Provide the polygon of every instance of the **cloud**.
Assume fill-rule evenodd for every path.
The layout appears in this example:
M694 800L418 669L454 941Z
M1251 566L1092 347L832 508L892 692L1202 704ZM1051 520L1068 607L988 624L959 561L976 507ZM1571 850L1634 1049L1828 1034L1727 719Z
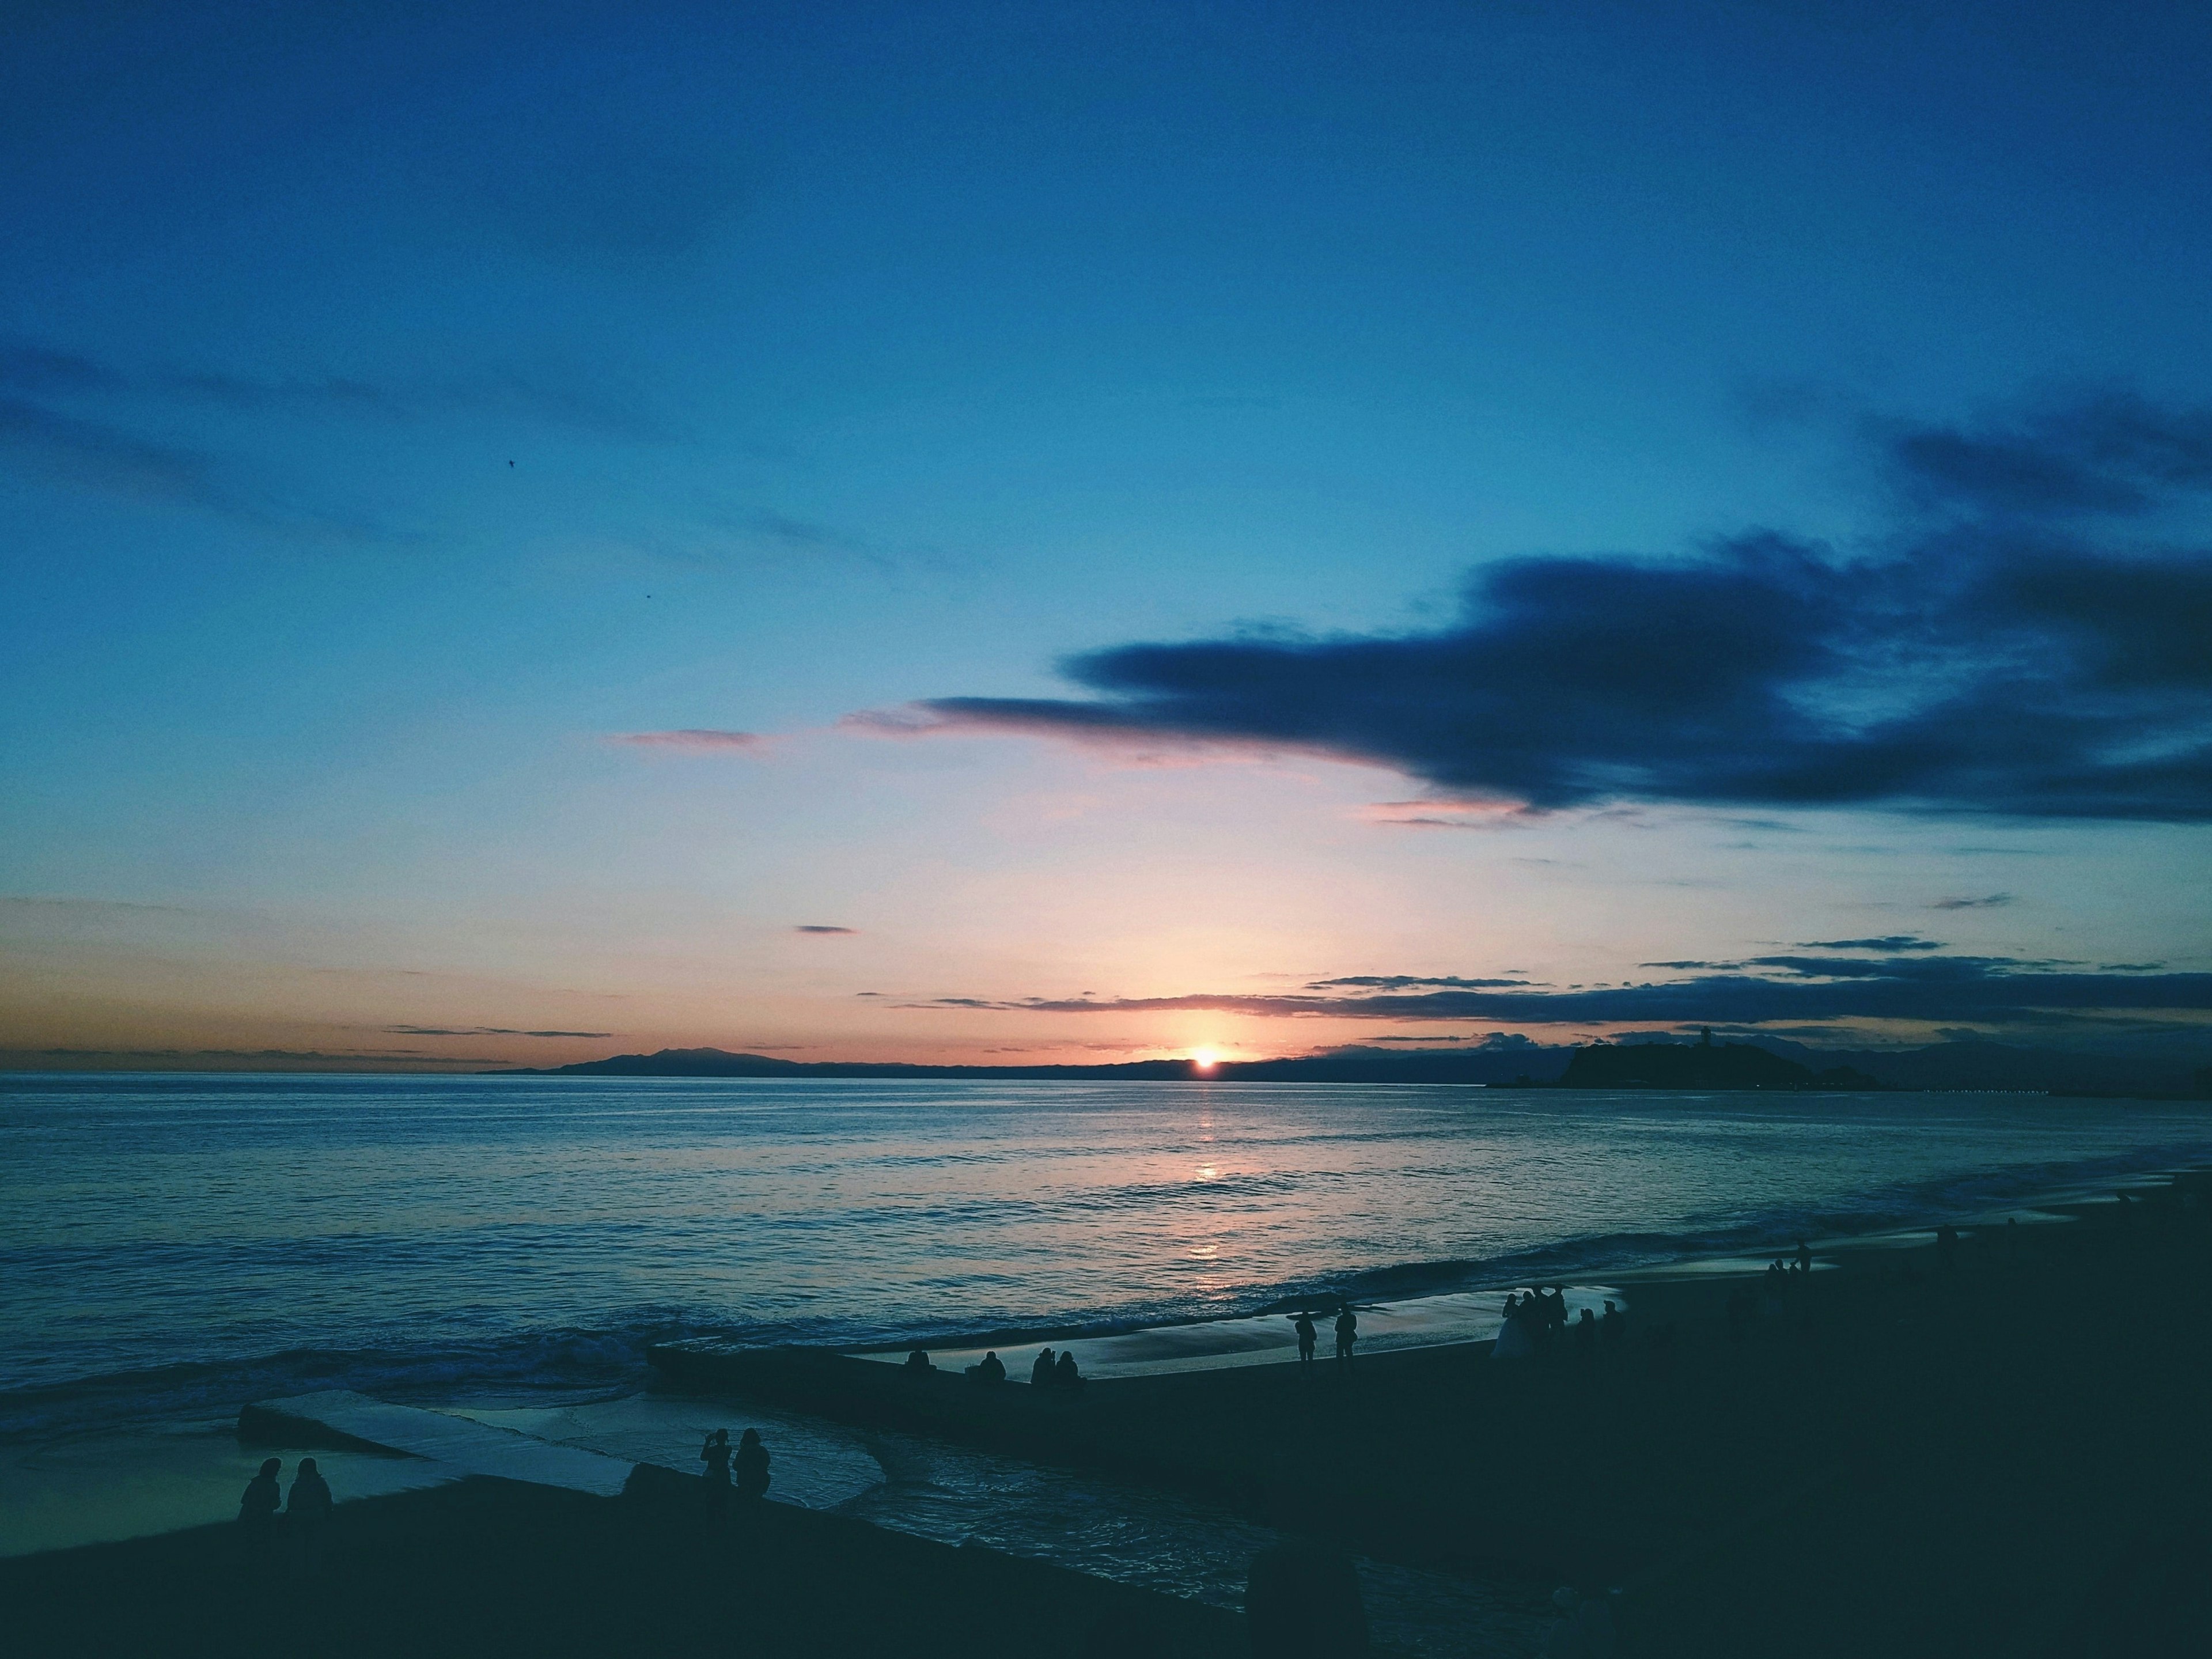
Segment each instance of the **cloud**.
M0 396L0 456L40 479L57 477L81 486L139 499L180 503L234 514L240 510L239 504L212 481L209 459L197 452L141 439L104 423L79 419L30 402Z
M143 439L112 424L81 418L26 399L0 396L0 465L6 465L40 483L54 481L132 500L192 507L264 531L324 540L359 541L399 539L392 532L354 518L240 494L219 482L212 459L195 450Z
M1064 1014L1211 1012L1259 1017L1475 1021L1534 1024L1810 1023L1845 1019L2031 1021L2108 1009L2212 1012L2212 973L2114 974L2063 970L2066 965L1992 957L1913 957L1856 958L1774 957L1742 964L1762 972L1716 972L1681 980L1603 988L1385 989L1337 994L1200 994L1168 997L993 1000L950 997L907 1006ZM1375 976L1379 986L1434 984L1418 976Z
M1936 951L1944 947L1941 942L1924 939L1915 935L1893 934L1865 939L1800 942L1799 948L1830 951L1868 951L1881 952ZM1650 966L1665 964L1646 963Z
M1530 982L1524 979L1507 978L1472 979L1452 976L1437 977L1398 975L1358 975L1313 981L1305 988L1310 990L1347 988L1397 990L1415 988L1480 988L1519 986Z
M1429 631L1367 635L1249 635L1111 647L1069 659L1061 672L1087 695L1067 698L941 697L850 718L848 725L898 735L1028 734L1145 753L1205 758L1300 752L1389 769L1431 785L1452 811L1412 800L1370 815L1409 828L1470 827L1477 816L1646 802L1775 809L1855 806L2033 819L2212 820L2212 547L2114 546L2081 533L2079 510L2136 511L2212 487L2212 415L2107 395L1988 432L1923 427L1887 435L1886 464L1913 484L1908 517L1856 556L1768 530L1747 532L1683 557L1528 556L1485 564L1470 575L1456 620Z
M759 734L742 731L699 728L611 734L605 741L627 745L705 752L763 753L769 746L770 739Z
M128 371L81 353L13 337L0 337L0 390L50 402L95 394L120 394L172 402L209 404L249 412L338 414L400 421L490 410L633 439L665 439L668 429L638 407L639 401L594 385L588 375L531 373L509 366L383 381L332 373L273 376L205 368L153 368Z
M446 1037L492 1035L547 1038L571 1038L605 1039L614 1036L611 1032L544 1030L534 1030L489 1027L441 1028L405 1024L394 1024L379 1028L392 1034Z
M2002 908L2016 902L2011 894L2001 892L1978 896L1949 896L1932 902L1928 908L1941 911L1954 911L1978 908Z
M1942 424L1875 431L1887 441L1888 466L1894 483L1917 506L2038 518L2078 514L2138 514L2155 507L2174 492L2212 484L2212 410L2166 410L2126 392L2104 391L2046 405L2010 422L1971 429Z
M860 931L848 927L819 924L798 925L792 929L795 933L806 935L854 935Z

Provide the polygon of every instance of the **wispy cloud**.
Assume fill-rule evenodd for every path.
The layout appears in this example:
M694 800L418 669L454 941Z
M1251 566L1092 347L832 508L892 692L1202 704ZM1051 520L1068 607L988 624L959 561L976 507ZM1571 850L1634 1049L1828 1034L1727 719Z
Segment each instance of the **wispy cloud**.
M1894 934L1863 939L1800 942L1799 948L1830 951L1873 951L1887 953L1933 951L1944 948L1942 943L1908 934Z
M797 925L792 931L803 935L854 935L859 930L848 927L822 924Z
M610 734L605 741L632 746L713 753L734 752L757 755L768 751L772 739L760 734L743 731L701 728L675 730Z
M1456 987L1426 976L1377 975L1315 981L1316 990L1295 994L1201 994L1148 998L937 998L903 1006L1060 1014L1210 1012L1261 1017L1481 1022L1589 1026L1629 1023L1742 1024L1869 1018L1917 1022L1974 1020L2020 1023L2080 1017L2107 1009L2195 1013L2212 1012L2212 974L2073 971L2069 964L2002 957L1899 957L1850 958L1776 956L1673 981L1562 989L1468 981Z
M1940 911L1956 911L1970 909L2002 908L2015 902L2014 896L2008 893L2000 892L1979 896L1948 896L1931 902L1928 908Z
M554 1030L528 1030L483 1027L452 1028L404 1024L393 1024L379 1028L391 1034L442 1037L489 1036L518 1036L538 1038L568 1038L605 1039L614 1036L611 1032Z

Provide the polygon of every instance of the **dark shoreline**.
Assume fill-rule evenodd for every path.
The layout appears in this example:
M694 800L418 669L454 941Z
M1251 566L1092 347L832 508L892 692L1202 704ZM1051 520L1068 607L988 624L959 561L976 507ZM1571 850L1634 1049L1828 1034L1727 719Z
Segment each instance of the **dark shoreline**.
M758 1352L732 1366L673 1367L672 1382L797 1404L845 1421L917 1431L1189 1492L1290 1532L1408 1565L1616 1587L1639 1654L2096 1653L2116 1597L2133 1596L2135 1630L2212 1632L2212 1607L2192 1584L2212 1524L2199 1492L2212 1453L2201 1378L2212 1372L2212 1178L2192 1173L2130 1202L2075 1206L2074 1225L1970 1232L1948 1266L1934 1247L1875 1243L1824 1253L1832 1263L1740 1329L1727 1304L1745 1279L1656 1270L1633 1276L1632 1337L1615 1351L1510 1364L1478 1343L1376 1354L1342 1376L1327 1360L1093 1382L1076 1397L1036 1397L1018 1382L988 1389L951 1376L906 1379L890 1367L818 1352Z

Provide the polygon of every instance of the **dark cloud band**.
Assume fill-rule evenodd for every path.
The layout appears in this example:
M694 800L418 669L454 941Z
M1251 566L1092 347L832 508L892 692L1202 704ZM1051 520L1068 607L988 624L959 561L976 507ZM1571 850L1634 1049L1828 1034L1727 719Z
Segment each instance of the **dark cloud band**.
M939 698L872 722L877 730L1030 732L1091 743L1243 746L1316 751L1398 769L1463 798L1548 810L1631 800L1773 807L1860 805L2047 818L2212 821L2212 550L2115 544L2112 516L2170 504L2212 483L2212 416L2106 396L1990 434L1929 428L1891 434L1883 457L1916 506L1880 553L1856 556L1768 532L1741 535L1689 560L1533 556L1485 565L1472 576L1459 620L1437 632L1361 636L1229 638L1117 647L1072 659L1063 672L1091 695L1078 699Z

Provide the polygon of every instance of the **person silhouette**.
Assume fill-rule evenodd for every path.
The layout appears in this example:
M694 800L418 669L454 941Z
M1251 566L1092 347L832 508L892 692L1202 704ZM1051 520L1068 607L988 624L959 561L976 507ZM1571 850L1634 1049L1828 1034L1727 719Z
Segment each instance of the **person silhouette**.
M1048 1346L1044 1346L1031 1366L1030 1383L1034 1387L1044 1388L1052 1386L1056 1376L1054 1352Z
M301 1461L287 1498L285 1512L286 1524L294 1537L297 1570L303 1574L318 1574L322 1571L327 1529L334 1503L328 1484L319 1473L317 1459L307 1457Z
M1354 1346L1358 1339L1358 1321L1349 1301L1341 1304L1340 1311L1334 1323L1335 1356L1340 1365L1348 1368L1352 1364Z
M763 1443L757 1429L750 1427L744 1430L735 1455L737 1492L743 1498L756 1502L763 1498L770 1482L769 1467L770 1458Z
M1579 1311L1579 1317L1573 1328L1576 1351L1578 1357L1586 1360L1595 1355L1598 1328L1594 1311L1585 1306Z
M718 1428L706 1437L699 1458L707 1466L704 1476L708 1512L710 1516L719 1516L726 1508L731 1484L731 1451L726 1428Z
M283 1504L278 1479L283 1466L280 1459L271 1457L265 1460L242 1493L238 1518L240 1530L249 1551L257 1558L265 1558L273 1543L276 1517Z
M926 1374L933 1368L927 1351L918 1348L909 1352L902 1369L909 1376L914 1376Z
M1079 1388L1082 1381L1075 1358L1071 1351L1062 1350L1054 1369L1054 1378L1055 1386L1072 1391Z
M1802 1272L1809 1273L1813 1263L1813 1255L1807 1243L1800 1240L1796 1248L1796 1258L1798 1268Z
M1625 1334L1626 1321L1625 1316L1612 1299L1605 1299L1603 1305L1605 1310L1600 1322L1601 1339L1608 1346L1617 1345Z
M973 1380L981 1382L1003 1382L1006 1376L1005 1365L998 1358L994 1351L987 1351L985 1358L969 1370L969 1375Z
M1297 1340L1299 1360L1302 1365L1310 1365L1314 1358L1317 1342L1317 1334L1310 1312L1302 1311L1295 1316L1294 1328Z

